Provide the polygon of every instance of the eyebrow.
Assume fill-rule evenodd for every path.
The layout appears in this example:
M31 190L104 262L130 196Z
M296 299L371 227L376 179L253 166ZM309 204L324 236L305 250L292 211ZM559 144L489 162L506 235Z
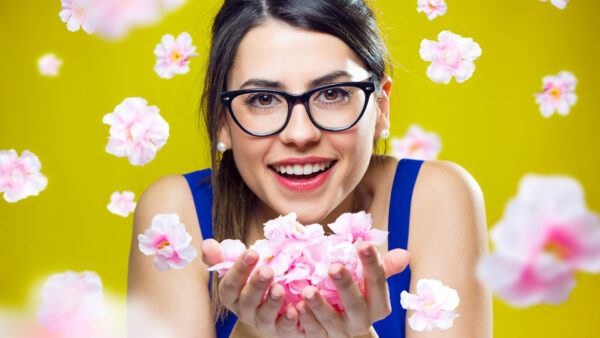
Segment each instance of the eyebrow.
M328 83L332 82L337 79L341 77L347 77L351 78L351 74L346 71L338 70L320 77L310 81L309 87L312 88ZM283 89L283 83L280 81L273 81L265 79L249 79L241 85L240 89L244 89L245 87L252 86L267 88Z

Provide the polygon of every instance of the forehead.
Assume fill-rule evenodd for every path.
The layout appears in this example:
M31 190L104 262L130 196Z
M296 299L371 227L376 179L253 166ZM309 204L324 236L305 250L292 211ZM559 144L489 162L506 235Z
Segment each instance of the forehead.
M287 89L305 90L307 85L311 80L336 71L346 71L352 75L352 79L342 79L346 80L362 80L368 77L368 72L360 59L341 39L329 34L301 29L276 21L269 21L264 24L249 30L240 43L231 69L228 76L228 89L238 88L246 80L252 78L265 79L282 82Z

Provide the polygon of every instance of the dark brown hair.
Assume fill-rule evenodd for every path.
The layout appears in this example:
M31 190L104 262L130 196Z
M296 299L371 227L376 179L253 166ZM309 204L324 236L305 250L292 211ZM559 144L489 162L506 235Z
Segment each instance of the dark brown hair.
M230 149L221 155L217 152L218 132L226 118L226 111L219 98L220 92L226 88L226 79L241 40L249 30L271 19L280 21L295 27L330 34L344 41L356 54L376 77L377 81L381 80L387 70L391 71L389 55L378 28L373 12L363 0L225 0L214 20L210 50L201 103L201 113L206 125L211 146L213 199L212 216L213 235L217 242L227 238L244 240L246 233L245 228L248 212L257 198L244 182L237 169ZM226 313L225 308L217 302L218 282L214 273L212 287L213 302L218 318Z

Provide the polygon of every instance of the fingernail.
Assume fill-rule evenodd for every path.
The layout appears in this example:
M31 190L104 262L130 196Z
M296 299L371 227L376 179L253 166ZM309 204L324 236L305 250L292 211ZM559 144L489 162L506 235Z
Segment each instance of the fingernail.
M260 271L259 274L259 280L262 282L266 282L270 279L268 277L264 275L264 272Z
M251 265L255 262L256 258L256 257L249 252L246 252L244 259L244 261L247 265Z
M304 315L305 313L306 315L306 310L305 306L301 306L297 308L300 314Z
M371 256L373 252L372 253L372 248L373 247L369 246L367 248L362 250L362 255L366 257L370 257Z
M316 292L313 291L312 293L308 295L307 300L312 301L314 301L316 298Z
M337 266L337 271L332 274L332 277L337 280L338 280L342 279L343 275L342 272L342 268L340 265L338 268Z
M270 295L273 300L277 300L280 299L281 295L277 294L276 294L272 291Z
M290 320L292 320L294 318L293 314L290 313L290 311L286 311L286 318Z

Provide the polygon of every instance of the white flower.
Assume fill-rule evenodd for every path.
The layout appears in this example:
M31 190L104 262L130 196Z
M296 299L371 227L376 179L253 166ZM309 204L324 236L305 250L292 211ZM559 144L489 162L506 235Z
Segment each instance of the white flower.
M432 62L427 70L427 74L430 79L437 83L449 83L453 75L458 83L462 83L471 77L475 69L474 60L478 58L481 54L481 47L470 38L464 38L458 35L448 31L441 31L438 36L439 42L425 39L421 42L420 55L423 60Z
M419 331L429 331L435 329L449 329L453 324L454 319L459 316L454 312L459 303L459 297L457 291L442 284L440 281L432 279L420 279L417 283L417 295L411 294L405 291L401 292L401 304L404 309L417 311L408 319L409 326L414 330Z
M440 16L445 14L447 10L447 6L444 0L418 0L418 5L417 12L424 12L427 16L429 20L433 20L435 17Z
M194 56L199 55L195 53L196 47L192 46L192 40L190 35L186 32L182 32L176 39L171 35L167 34L162 37L162 42L156 45L154 52L157 58L154 68L159 77L168 79L173 77L176 74L186 74L189 70L189 59Z
M41 56L38 60L38 68L41 75L48 76L54 76L58 75L59 69L62 64L62 60L58 58L52 53L48 53Z
M535 94L536 98L536 103L540 104L540 111L544 117L549 117L556 111L561 115L565 115L569 113L571 107L576 103L577 99L575 92L575 87L577 83L577 80L571 72L563 71L554 76L545 76L543 79L543 91L539 93Z
M16 151L12 149L8 151L0 151L0 193L4 193L5 200L9 202L16 202L24 198L37 195L46 188L48 181L46 177L40 173L41 167L41 163L36 155L26 150L23 152L21 158L17 155Z
M133 192L127 191L123 191L123 193L118 193L120 192L116 191L111 195L110 202L107 206L108 210L113 213L124 217L128 217L129 213L135 211L136 204L133 200L135 196Z

